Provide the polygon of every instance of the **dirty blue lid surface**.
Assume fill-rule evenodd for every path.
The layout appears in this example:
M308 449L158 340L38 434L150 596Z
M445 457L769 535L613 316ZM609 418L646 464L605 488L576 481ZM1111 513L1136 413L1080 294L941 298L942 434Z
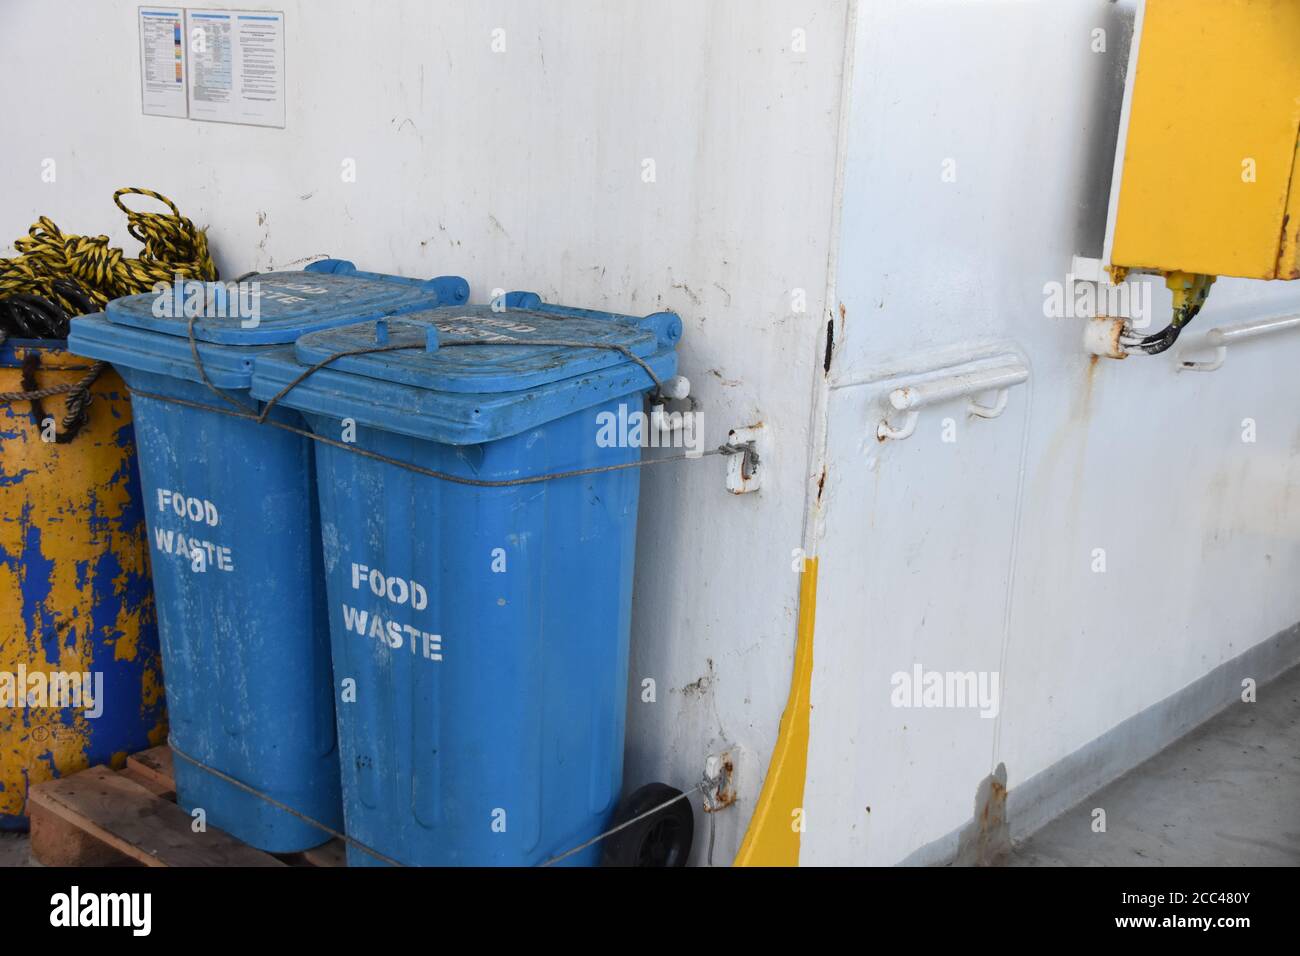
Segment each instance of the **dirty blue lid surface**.
M655 333L630 323L544 313L527 309L494 310L489 306L465 306L409 313L398 318L367 322L310 333L297 340L294 351L298 362L310 366L342 351L407 343L417 347L402 350L339 357L327 368L376 380L444 392L483 394L524 390L631 362L625 353L607 346L620 346L640 358L654 354L658 347ZM531 344L548 340L563 340L589 346ZM498 344L507 339L524 344ZM477 344L453 345L469 339Z
M256 283L258 314L255 323L234 307L241 296L232 289L226 296L226 317L199 317L193 325L196 340L227 345L267 345L291 343L302 333L346 322L356 322L438 305L438 292L426 284L405 280L391 281L325 273L292 271L267 273L249 277L248 287ZM188 317L183 314L183 292L178 303L175 293L165 304L152 292L112 300L105 309L109 322L187 338ZM252 301L251 289L241 298L246 307Z
M326 426L329 434L337 434L334 424L345 418L390 433L451 445L479 444L505 438L597 405L650 390L654 383L644 370L630 361L522 391L487 393L451 392L376 380L324 367L306 379L297 382L304 368L290 347L258 350L250 391L251 397L264 402L275 396L282 405L335 421ZM661 381L675 375L678 361L674 348L664 347L644 359Z

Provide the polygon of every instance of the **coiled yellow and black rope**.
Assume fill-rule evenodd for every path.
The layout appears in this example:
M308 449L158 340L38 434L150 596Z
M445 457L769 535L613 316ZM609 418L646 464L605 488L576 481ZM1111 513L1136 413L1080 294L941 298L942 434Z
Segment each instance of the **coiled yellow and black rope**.
M148 189L129 187L117 190L112 199L127 218L128 233L143 245L139 257L128 258L121 248L110 246L108 236L65 235L53 221L43 215L14 246L20 255L0 261L0 347L11 336L32 339L65 339L70 318L103 309L112 298L149 291L158 282L172 282L176 276L212 282L219 276L208 249L206 233L181 214L178 208L168 197ZM95 362L87 375L76 383L37 389L34 377L33 352L23 364L23 392L0 392L0 402L29 401L36 418L43 417L40 401L57 394L67 394L60 442L70 440L84 423L90 388L105 365ZM127 194L153 198L168 207L169 213L131 210L122 200Z
M143 245L138 257L129 259L121 248L110 246L108 236L65 235L50 218L42 216L23 237L12 243L20 255L0 261L0 342L5 334L31 338L61 338L67 335L67 319L103 308L111 298L148 291L155 283L172 281L175 276L210 281L219 277L209 252L206 234L183 215L170 199L152 190L130 187L117 190L112 199L127 217L128 233ZM153 198L168 207L169 213L131 210L122 200L127 194Z

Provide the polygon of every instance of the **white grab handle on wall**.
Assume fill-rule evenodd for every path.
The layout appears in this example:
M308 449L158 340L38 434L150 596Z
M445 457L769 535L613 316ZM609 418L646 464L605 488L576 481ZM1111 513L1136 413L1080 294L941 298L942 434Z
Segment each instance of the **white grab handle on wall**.
M1200 341L1189 345L1180 351L1178 370L1213 371L1221 367L1226 360L1227 348L1230 343L1276 333L1300 326L1300 314L1248 322L1233 326L1211 328ZM1182 356L1212 348L1216 357L1210 361L1195 361Z
M967 408L970 415L988 419L999 417L1005 410L1009 401L1009 389L1028 380L1029 371L1026 365L1017 359L1012 358L1003 364L972 363L951 368L948 374L896 388L888 393L889 408L877 427L877 438L900 440L910 437L914 433L921 408L962 397L970 397ZM997 396L993 405L984 405L974 397L989 391L997 391ZM888 421L888 412L905 412L906 416L901 426L895 427Z

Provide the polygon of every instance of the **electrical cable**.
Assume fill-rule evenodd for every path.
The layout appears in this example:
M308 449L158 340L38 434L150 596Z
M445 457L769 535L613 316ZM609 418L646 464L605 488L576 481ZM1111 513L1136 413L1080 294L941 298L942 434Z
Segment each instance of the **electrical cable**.
M1203 307L1216 277L1212 275L1176 271L1166 274L1166 285L1171 290L1173 307L1171 322L1160 331L1144 336L1128 331L1121 335L1120 342L1127 350L1142 352L1149 355L1157 355L1170 349L1176 342L1183 328L1197 316Z

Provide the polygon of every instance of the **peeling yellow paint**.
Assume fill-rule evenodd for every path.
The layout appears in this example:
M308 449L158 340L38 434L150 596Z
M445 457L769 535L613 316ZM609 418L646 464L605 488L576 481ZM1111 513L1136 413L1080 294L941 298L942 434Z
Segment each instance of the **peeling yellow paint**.
M117 632L121 635L114 643L114 660L134 660L138 654L140 631L140 614L122 609L119 613L116 624Z
M159 668L147 668L143 674L141 684L141 702L146 709L150 709L158 705L164 698L163 674ZM160 735L159 744L166 733L166 723L159 723L155 729L159 731Z
M1290 187L1287 209L1283 219L1283 226L1277 268L1277 277L1281 279L1300 279L1300 131L1298 131L1294 162L1290 178Z
M135 450L123 429L131 420L126 386L112 370L105 370L94 383L88 424L69 443L46 443L26 401L0 404L0 609L0 673L101 673L121 661L121 668L103 677L138 681L138 696L123 701L120 684L106 698L104 716L88 719L83 709L36 706L0 706L0 816L24 814L28 785L87 767L95 755L121 766L130 747L142 747L165 739L166 723L144 525L132 496L131 458ZM86 375L88 361L59 349L39 349L38 387L74 382ZM0 366L0 391L23 391L21 369ZM65 404L61 396L44 401L44 413L61 426ZM32 349L14 349L19 362Z

